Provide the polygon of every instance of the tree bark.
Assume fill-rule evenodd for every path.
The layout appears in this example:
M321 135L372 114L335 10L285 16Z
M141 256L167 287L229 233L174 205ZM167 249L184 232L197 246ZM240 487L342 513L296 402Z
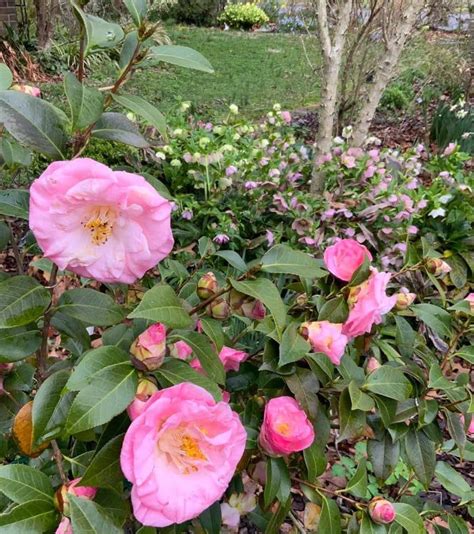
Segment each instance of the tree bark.
M318 22L319 34L323 55L323 77L318 132L316 138L316 147L313 165L310 192L319 194L324 188L325 175L319 170L317 162L319 156L329 152L332 144L335 122L337 115L337 100L340 71L342 62L347 30L350 22L353 4L353 0L340 0L338 7L337 20L332 39L330 31L328 16L328 0L318 0Z
M46 49L51 45L54 29L54 23L57 12L57 6L58 8L57 0L34 0L36 15L37 36L38 42L38 48L42 50Z
M391 28L385 28L384 34L385 38L385 53L382 57L376 70L374 76L373 81L365 95L364 102L358 114L354 125L352 142L354 146L361 146L364 142L368 135L370 126L384 91L386 87L393 75L406 42L412 32L419 14L425 3L425 0L408 0L406 7L402 6L400 10L400 19L391 21Z

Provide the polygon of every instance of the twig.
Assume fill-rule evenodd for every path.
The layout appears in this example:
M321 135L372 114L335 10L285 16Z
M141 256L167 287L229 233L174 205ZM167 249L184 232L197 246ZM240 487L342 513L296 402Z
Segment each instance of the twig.
M289 514L288 514L292 521L294 525L300 534L307 534L307 533L304 527L295 515L290 510Z
M7 220L7 223L10 230L11 238L11 243L13 252L17 266L17 271L20 276L24 273L23 264L23 260L14 234L13 229L11 222Z
M318 486L298 478L292 476L292 480L301 484L303 484L315 490L327 493L336 497L339 497L344 500L350 503L359 507L366 507L365 504L345 496L332 490Z
M397 499L399 499L405 494L409 487L415 476L414 472L413 474L410 475L410 476L406 482L399 490L397 495Z
M68 484L69 481L64 469L63 461L63 457L60 449L58 445L56 440L52 440L51 443L53 451L53 457L56 463L63 484Z
M43 320L42 339L41 347L37 353L37 359L38 379L40 385L45 378L48 356L48 347L49 329L52 316L51 308L52 303L46 312L45 312ZM52 298L57 278L58 268L57 264L53 264L48 287Z

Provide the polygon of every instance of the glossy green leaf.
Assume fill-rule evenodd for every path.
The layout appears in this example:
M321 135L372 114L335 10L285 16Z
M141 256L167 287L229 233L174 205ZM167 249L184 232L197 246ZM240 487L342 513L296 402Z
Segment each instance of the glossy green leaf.
M28 95L18 91L0 91L0 121L8 132L19 142L37 151L64 160L67 137L65 133L63 118L60 111L51 104L39 98Z
M449 337L451 333L451 317L449 313L443 309L437 306L430 304L425 303L421 304L412 305L411 309L415 314L419 320L423 321L427 326L440 336L444 338Z
M94 126L92 133L93 136L99 138L122 143L139 148L146 148L150 145L141 134L136 124L131 121L123 114L114 112L104 112Z
M64 76L64 83L65 91L71 111L72 123L73 130L78 129L82 129L96 122L100 117L103 111L104 97L102 93L96 89L87 87L82 83L77 80L73 73L69 72Z
M277 496L279 502L286 502L290 494L291 484L289 476L288 468L283 458L277 458L269 457L267 461L266 481L264 491L264 504L267 509Z
M367 411L371 411L375 406L374 400L368 395L362 392L355 382L351 381L349 384L349 392L351 400L352 408L358 410Z
M220 351L224 345L224 335L222 325L220 321L206 317L202 317L200 318L202 330L213 343L218 351Z
M214 73L214 69L205 57L194 49L188 47L176 45L163 45L159 46L150 47L150 56L153 60L160 61L179 66L209 73Z
M359 462L356 471L347 484L345 491L350 493L356 497L362 498L366 498L368 483L366 461L363 457Z
M360 525L360 529L359 534L386 534L387 531L385 526L374 523L370 518L368 514L364 514Z
M0 514L0 534L18 534L22 533L35 534L41 534L52 531L56 526L59 521L57 512L52 502L50 503L44 500L33 500L20 504L7 512Z
M358 438L363 434L366 424L366 413L360 410L354 410L352 409L350 397L347 387L341 394L339 400L339 420L340 432L338 438L338 442L348 439L352 440Z
M290 323L283 333L279 350L279 362L278 364L280 367L300 360L305 357L306 354L310 352L311 348L309 343L299 334L300 323Z
M452 467L447 462L437 461L435 469L435 476L447 491L462 498L464 496L471 491L470 484Z
M412 358L414 349L416 335L415 332L406 319L398 315L395 315L396 327L396 345L401 355L406 358Z
M1 215L28 220L29 206L29 193L27 190L17 189L6 189L1 191L0 192L0 215Z
M31 151L15 141L3 137L0 140L0 161L2 157L7 167L14 168L17 166L29 166L32 160Z
M22 326L17 328L5 329L0 329L0 363L13 362L19 361L33 354L41 346L41 333L37 330L28 330Z
M147 0L124 0L124 4L131 15L134 23L137 27L140 27L143 21L146 16L147 10Z
M311 446L304 449L303 454L307 470L307 478L309 482L314 483L316 482L316 478L322 474L326 470L327 462L326 453L325 455L324 447L314 441Z
M326 534L341 534L341 517L339 509L335 501L322 496L322 506L320 519L319 526L319 532Z
M51 504L53 503L54 491L48 476L37 469L26 465L18 464L4 465L0 467L0 492L14 502L20 504L32 501L45 501Z
M470 534L468 524L460 517L456 515L448 515L448 523L450 531L450 534Z
M264 534L277 534L282 531L280 531L280 527L287 515L291 507L291 497L284 503L279 502L277 508L273 511L264 531Z
M395 522L402 526L407 532L407 534L423 534L426 532L424 526L423 521L419 513L415 508L410 505L403 503L394 503L392 504L396 511Z
M120 453L124 435L122 434L112 439L97 452L88 466L81 480L80 485L84 486L101 487L112 487L123 479L123 475L120 466Z
M248 267L244 261L241 256L234 251L230 250L219 250L213 254L224 259L233 267L240 272L244 272L248 271Z
M0 220L0 251L2 251L7 248L9 242L11 237L11 234L9 226L4 222Z
M152 126L165 138L167 134L166 120L163 114L154 106L147 101L140 97L135 95L120 95L114 94L113 97L117 103L139 116Z
M73 532L88 534L123 534L123 529L117 527L109 516L101 506L91 500L71 495L68 495L70 506L71 521Z
M86 41L85 51L86 55L91 49L98 48L113 48L123 39L124 33L122 29L118 24L109 22L96 16L85 13L76 1L71 1L71 5L73 6L75 13L85 31L85 43Z
M464 429L463 421L461 419L459 413L455 413L445 409L443 412L445 416L449 433L454 440L462 456L467 442L466 433Z
M86 288L77 288L66 291L62 294L59 300L57 310L65 314L78 319L88 325L101 326L107 326L115 324L123 320L124 313L121 307L115 303L113 299L108 295L92 289Z
M372 465L372 470L379 481L383 482L392 474L400 458L400 442L393 442L389 434L385 433L382 440L369 440L367 444L367 450L368 458Z
M275 285L269 280L265 278L257 278L259 279L248 281L242 281L230 280L231 285L238 291L246 295L248 295L263 302L272 315L278 328L281 329L284 327L286 320L286 308Z
M42 383L35 396L33 403L32 413L33 433L33 444L38 444L46 440L59 434L65 422L72 398L70 394L62 394L71 373L66 370L56 372L51 375Z
M183 307L180 301L171 287L163 284L159 284L146 292L142 300L135 310L129 314L128 318L141 318L163 323L169 328L185 328L192 325L192 321L188 314Z
M318 321L328 320L334 323L344 323L348 317L349 311L347 303L345 297L339 297L326 301L319 311L318 317Z
M286 378L286 383L300 405L313 420L317 419L319 402L318 400L317 393L319 389L319 383L317 378L310 370L298 367L295 372Z
M419 481L420 481L427 489L434 475L436 461L435 444L423 431L419 431L411 428L405 438L405 450L406 456L410 465L413 469Z
M7 279L0 283L0 329L22 326L30 323L38 319L49 306L51 299L49 291L33 278L26 276L15 276Z
M179 330L177 331L173 331L171 340L175 340L175 338L186 342L193 350L193 354L197 357L206 373L211 379L220 384L224 385L226 376L223 364L211 344L206 337L198 333L185 330Z
M136 30L130 32L126 34L123 44L119 60L119 66L121 70L125 69L132 59L139 44L138 37L138 33Z
M137 387L138 379L136 370L131 365L111 367L106 371L94 377L89 385L80 391L73 402L67 418L66 429L69 434L76 434L103 424L109 421L115 416L124 411L134 398Z
M310 279L326 276L328 273L321 268L322 262L315 259L308 254L294 249L286 245L276 245L266 252L262 259L262 270L266 272L280 274L292 274L303 278Z
M384 365L369 374L362 389L364 389L376 394L396 400L402 401L408 398L412 391L412 387L410 382L404 375L402 371L397 368L392 367L388 365Z
M1 91L9 89L13 82L13 75L11 71L8 66L4 63L0 63L0 89Z
M215 382L190 367L187 363L174 358L170 358L163 363L163 364L156 372L157 376L162 376L165 380L174 385L184 382L191 382L202 387L210 392L217 402L223 399L221 391Z
M217 501L200 514L199 519L200 522L205 531L206 534L220 534L221 532L222 517L221 514L221 507L219 501Z

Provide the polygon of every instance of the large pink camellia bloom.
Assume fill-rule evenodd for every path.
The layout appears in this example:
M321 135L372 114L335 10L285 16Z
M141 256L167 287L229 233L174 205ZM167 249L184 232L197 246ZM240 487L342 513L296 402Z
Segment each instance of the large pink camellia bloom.
M348 340L347 336L342 333L343 324L338 324L327 321L318 321L314 322L306 322L301 325L301 331L304 337L308 339L314 352L321 352L327 355L333 364L339 365L344 353Z
M303 450L310 446L313 442L315 436L313 427L306 415L297 402L292 397L286 396L281 396L270 400L265 407L263 424L260 431L259 440L260 445L268 454L276 456L280 455L284 455Z
M351 289L349 300L350 312L347 321L343 324L342 333L351 338L370 332L374 324L380 324L382 321L382 316L387 313L395 306L397 299L397 294L390 297L386 296L386 290L390 277L390 273L380 273L374 268L367 281L362 284Z
M88 158L79 158L71 161L58 161L50 164L43 174L34 181L30 189L30 226L45 256L57 264L60 269L67 269L85 277L90 277L105 283L132 283L169 254L173 246L173 239L170 222L171 203L159 195L155 189L141 176L121 171L113 171L105 165Z
M354 273L363 263L366 257L372 261L372 256L369 250L363 245L352 239L341 239L333 245L325 249L324 256L324 262L329 271L336 277L344 281L350 281Z
M224 402L216 403L211 395L204 389L191 383L183 383L159 391L150 398L141 414L132 423L126 432L121 453L121 467L125 476L133 485L131 494L134 516L145 526L164 527L195 518L223 495L243 454L246 440L246 432L236 413Z

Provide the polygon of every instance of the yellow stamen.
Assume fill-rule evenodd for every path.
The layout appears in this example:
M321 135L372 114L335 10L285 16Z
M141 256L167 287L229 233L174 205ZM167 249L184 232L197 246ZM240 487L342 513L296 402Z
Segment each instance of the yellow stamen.
M196 440L190 436L184 435L182 439L180 449L190 458L197 460L207 460L206 456L202 452Z
M91 234L91 240L94 245L99 246L105 244L112 234L114 224L116 217L115 211L109 207L95 207L90 213L90 218L82 223L85 229L89 230Z
M284 423L278 423L276 426L277 431L281 434L284 435L288 435L290 431L290 426L286 423L282 422Z

